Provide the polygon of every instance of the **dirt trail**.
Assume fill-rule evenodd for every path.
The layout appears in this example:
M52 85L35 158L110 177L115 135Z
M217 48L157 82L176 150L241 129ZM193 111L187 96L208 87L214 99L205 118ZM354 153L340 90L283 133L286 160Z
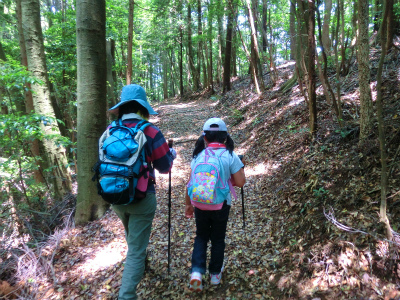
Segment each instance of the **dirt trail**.
M203 124L208 118L216 116L221 117L221 112L217 113L214 108L217 102L207 99L181 104L165 104L156 108L160 115L153 121L162 131L166 138L174 138L174 147L178 154L172 172L171 258L171 276L169 280L166 276L167 272L167 242L168 230L167 226L168 206L168 175L157 175L158 210L156 214L149 250L151 265L149 272L145 277L141 285L147 287L140 293L143 293L143 299L177 299L205 297L212 299L224 298L230 294L238 292L241 297L252 299L259 293L254 286L247 294L244 288L241 293L239 286L245 287L241 283L246 276L246 272L254 272L250 262L258 255L256 249L252 247L251 239L242 228L242 214L240 190L236 189L238 197L231 210L228 228L226 251L226 269L223 281L220 287L211 287L208 283L208 277L205 281L205 291L200 295L193 295L187 288L190 267L191 255L195 231L194 219L188 220L184 217L184 200L185 186L190 170L191 156L195 142L201 133ZM246 202L248 222L252 219L251 212L254 204ZM245 151L237 143L235 152L241 154ZM256 234L253 230L253 224L247 229L253 231L251 235ZM235 142L235 132L231 131L231 134ZM249 177L247 185L253 185ZM249 198L255 199L254 195Z
M192 102L182 103L165 103L155 108L160 114L150 120L161 129L167 139L172 138L178 155L172 170L171 253L170 275L168 275L167 261L168 237L168 196L169 176L165 174L156 174L158 207L154 221L148 249L148 262L143 280L137 288L141 299L250 299L261 298L266 299L265 276L260 274L261 256L266 255L267 234L268 226L262 224L266 219L263 212L256 208L258 197L251 193L248 187L253 186L252 180L258 180L257 176L248 178L245 188L247 226L245 232L242 228L242 214L240 190L236 190L239 198L232 206L226 241L226 266L221 285L212 288L207 277L204 283L204 291L199 294L194 294L188 290L189 273L191 264L191 251L193 246L195 230L194 218L189 220L184 217L184 198L185 186L190 170L191 155L195 142L200 135L204 121L213 116L225 117L215 110L216 101L203 99ZM38 298L47 299L117 299L127 247L125 242L123 227L114 212L110 210L102 219L69 231L67 236L63 239L54 261L58 282L44 295ZM243 154L243 150L237 144L236 153ZM235 142L235 132L230 132ZM251 169L246 167L247 172Z

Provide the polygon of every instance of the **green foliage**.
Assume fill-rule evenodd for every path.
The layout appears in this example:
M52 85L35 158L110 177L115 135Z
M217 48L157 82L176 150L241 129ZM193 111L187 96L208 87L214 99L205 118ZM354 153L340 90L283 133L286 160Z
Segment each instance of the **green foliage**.
M257 117L253 120L253 124L254 126L259 124L263 122L261 118Z
M57 122L63 122L50 117L36 114L32 112L27 114L22 108L24 101L24 94L28 89L26 84L41 84L22 66L17 62L11 60L6 62L0 62L0 84L2 88L1 99L3 108L7 108L8 113L0 115L0 224L0 234L6 237L18 229L19 234L24 235L28 234L31 238L36 239L38 234L43 235L44 232L50 233L51 224L54 220L52 214L48 212L54 205L51 200L50 186L46 182L36 181L34 174L41 174L44 179L47 173L51 172L51 166L46 166L41 157L32 155L31 148L34 141L39 142L48 139L53 141L57 144L65 146L71 146L70 140L57 134L44 134L43 127L50 127ZM42 170L39 166L43 166Z
M67 9L64 13L60 12L50 13L48 17L52 19L52 26L47 29L44 33L47 69L48 69L49 80L52 85L52 96L59 99L58 104L61 111L70 116L74 120L76 116L76 92L77 87L76 80L77 65L76 52L76 28L75 11L71 9Z
M325 196L328 192L322 187L318 188L320 189L314 189L313 192L315 197L318 198L324 198Z
M353 132L352 130L344 128L339 129L335 130L336 133L339 133L342 138L346 138L347 136Z
M1 94L0 92L1 99L0 99L3 106L7 106L9 111L15 111L24 104L24 92L28 91L26 84L30 84L41 83L27 71L25 67L21 66L20 63L12 60L6 62L0 61L0 86L3 87Z
M232 117L233 117L235 121L234 120L234 124L237 124L244 120L244 116L242 111L237 109L230 110L232 111Z
M304 132L308 132L309 130L309 128L298 128L299 126L295 123L294 122L286 126L286 128L284 129L280 129L281 132L288 132L292 134L300 133Z
M4 228L3 234L11 228L18 227L20 234L28 234L33 240L38 239L45 233L50 235L54 220L54 215L50 211L54 208L54 204L51 198L51 189L47 182L36 181L34 174L35 171L41 173L44 179L48 173L52 174L52 165L42 169L38 166L46 166L40 156L33 156L31 152L31 145L34 140L40 141L46 139L53 139L55 143L70 144L68 140L58 135L43 135L42 126L51 126L56 120L48 117L35 114L31 114L25 115L21 113L16 113L0 116L0 207L5 208L14 208L18 215L12 215L9 209L2 211L7 213L3 213L0 219L0 230ZM31 228L36 229L33 232Z

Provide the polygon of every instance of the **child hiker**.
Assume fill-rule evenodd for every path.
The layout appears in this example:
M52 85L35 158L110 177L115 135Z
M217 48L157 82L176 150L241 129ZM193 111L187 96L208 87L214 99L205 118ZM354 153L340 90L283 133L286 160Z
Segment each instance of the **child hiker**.
M191 164L191 174L187 185L185 215L188 219L195 215L196 227L196 234L192 258L192 265L190 283L190 291L202 292L202 275L206 273L207 244L211 239L211 256L208 268L210 275L210 283L217 286L220 282L223 269L226 230L231 204L231 197L232 183L241 188L245 183L244 164L233 151L234 143L227 131L226 124L219 118L211 118L204 123L202 135L196 143Z

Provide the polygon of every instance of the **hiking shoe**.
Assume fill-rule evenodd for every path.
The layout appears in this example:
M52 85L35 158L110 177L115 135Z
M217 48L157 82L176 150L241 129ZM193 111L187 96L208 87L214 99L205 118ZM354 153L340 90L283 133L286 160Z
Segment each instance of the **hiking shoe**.
M219 274L211 274L211 279L210 283L213 285L218 285L221 281L222 273L224 269L224 266L222 266L221 271Z
M196 292L201 292L203 288L202 281L202 274L198 272L193 272L191 275L190 286L189 290Z

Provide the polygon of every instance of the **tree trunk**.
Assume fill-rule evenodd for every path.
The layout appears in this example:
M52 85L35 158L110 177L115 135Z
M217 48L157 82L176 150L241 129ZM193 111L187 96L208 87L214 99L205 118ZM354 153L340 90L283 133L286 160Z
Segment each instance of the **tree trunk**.
M198 41L199 39L197 46L197 67L198 81L198 85L200 88L201 76L201 66L203 61L202 59L203 53L202 48L202 20L201 13L202 15L201 4L201 0L197 0L197 27Z
M273 29L271 23L271 12L269 9L268 20L268 25L270 32L269 54L269 69L271 73L271 78L274 84L275 86L275 84L278 79L278 75L275 62L274 62L273 43Z
M261 26L263 34L262 37L262 48L263 52L267 52L268 42L266 33L267 31L267 15L268 11L267 9L268 7L267 0L263 0L262 3L262 26Z
M113 67L115 63L115 41L111 39L107 40L106 44L107 60L106 58L107 64L107 106L108 108L112 107L117 104L117 98L114 92L114 79L115 75L114 74Z
M191 72L193 85L193 90L198 90L199 86L199 81L194 63L194 57L192 45L192 31L191 26L192 22L191 15L191 7L189 3L188 6L188 20L187 24L188 36L188 58L189 68Z
M329 34L332 5L332 0L326 0L324 1L325 7L324 22L322 26L322 44L325 49L326 53L329 55L331 52L331 42Z
M380 27L380 24L382 20L381 16L382 12L382 0L374 0L374 5L372 5L373 9L373 22L374 26L373 28L375 32L378 32Z
M209 60L208 75L209 83L208 83L211 93L211 94L215 94L213 82L213 60L212 41L212 33L213 29L212 25L214 16L214 13L212 9L213 4L213 0L210 0L208 4L209 15L208 28L208 33L209 41L208 39L209 44L208 51Z
M387 152L385 140L385 127L383 115L382 83L382 74L384 59L386 54L387 48L386 49L387 42L386 40L388 32L390 19L388 16L393 9L393 4L392 0L385 0L385 5L384 16L382 25L381 40L382 49L378 67L377 80L377 99L376 103L377 107L378 127L380 148L381 166L381 192L380 215L380 220L385 224L386 228L386 237L390 240L392 240L393 236L391 228L390 223L387 217L387 199L386 199L388 187L387 155Z
M321 53L323 58L324 64L324 68L322 74L322 80L320 80L326 84L327 92L327 99L331 99L332 101L331 106L332 104L334 110L340 127L342 127L342 111L340 103L336 101L336 98L330 84L327 72L328 64L326 52L324 47L322 47L322 49ZM318 8L317 11L318 31L319 41L321 45L324 41L322 40L323 36L321 30L321 19L320 14ZM318 57L317 60L318 62Z
M257 34L255 26L251 7L250 6L249 0L246 0L247 4L248 15L251 29L252 41L253 48L252 49L252 53L254 53L254 56L252 56L253 67L254 69L254 75L257 77L253 79L258 82L259 89L256 88L257 93L260 94L264 89L264 83L262 73L262 68L260 68L260 60L258 48ZM257 88L257 83L256 86Z
M231 75L232 77L236 77L237 75L237 38L238 40L236 26L233 26L232 37L232 44L231 63ZM235 19L234 24L237 24L238 20L238 15L236 15Z
M22 19L21 0L16 0L16 11L18 26L19 42L21 57L21 65L25 66L28 70L28 64L25 44L25 40L23 32ZM34 112L33 98L31 90L31 86L29 82L24 85L26 86L24 94L25 98L25 105L27 114ZM36 182L44 183L45 179L43 176L43 165L41 164L39 159L36 159L36 163L39 169L33 171L33 175ZM32 157L39 158L40 156L40 144L38 140L33 140L30 144L30 149Z
M168 97L168 74L167 67L168 69L167 63L168 65L167 59L167 55L165 51L163 51L161 55L162 59L163 69L162 75L163 73L163 99L167 99Z
M172 49L166 54L168 54L170 66L171 66L170 75L170 83L169 81L170 91L169 96L171 96L172 94L173 98L176 94L176 84L178 76L175 65L176 65L175 53Z
M232 6L232 10L228 12L228 16L226 34L227 32L226 39L225 56L223 79L223 91L224 93L231 90L230 78L231 70L231 59L232 43L234 16L234 9ZM228 0L230 3L230 5L233 5L230 0Z
M179 71L180 89L180 97L182 98L184 94L183 77L183 26L181 25L179 29L180 31L180 47L179 66Z
M340 19L342 20L340 26L340 31L341 59L341 64L339 68L339 74L337 75L340 75L340 70L342 70L342 74L347 74L346 67L346 49L347 41L345 46L345 36L344 7L344 0L338 0L338 7L339 5L338 14L338 20ZM337 37L337 41L336 44L340 43L339 42L339 37ZM339 30L339 23L338 26L337 30Z
M393 44L394 30L395 26L394 21L394 11L393 7L394 5L394 1L392 0L386 0L385 3L385 11L387 11L386 24L386 34L386 51L390 50L391 47L392 49Z
M77 80L78 84L77 89L78 97L77 101L78 107L77 125L78 141L78 197L75 218L76 224L82 224L100 217L104 214L108 206L101 198L98 194L96 185L91 180L93 174L91 170L98 158L98 140L106 126L106 51L105 28L105 0L78 0L76 9L77 47Z
M127 62L126 79L126 83L127 85L131 84L132 76L132 57L133 37L133 28L134 8L134 0L129 0L129 14L128 35L127 56Z
M290 3L290 58L291 60L295 60L296 58L296 43L297 45L296 38L296 27L295 18L296 4L295 0L291 0Z
M42 33L40 19L40 4L38 0L21 0L22 16L22 24L24 24L24 34L27 57L28 67L31 72L38 80L44 84L32 84L33 96L33 104L35 112L40 115L48 117L55 120L55 115L54 110L51 104L49 82L48 78ZM54 192L59 199L71 191L71 177L69 171L68 164L64 147L55 143L52 139L44 139L42 142L44 151L43 158L47 163L47 167L50 171L49 178L49 182L53 182L54 188ZM60 135L60 131L57 122L41 122L41 128L45 135Z
M308 0L308 5L309 9L308 16L308 64L308 89L309 103L310 125L310 131L312 135L315 135L317 130L317 118L316 95L316 91L315 68L315 53L316 49L315 42L315 4L314 0Z
M217 3L217 13L218 35L218 42L219 50L218 54L217 73L217 83L220 83L222 77L224 73L223 69L224 59L225 51L226 53L225 47L224 34L223 23L224 9L222 5L222 1L216 1Z
M357 41L358 67L359 71L358 78L359 76L360 99L360 134L359 141L361 145L371 132L373 124L373 118L372 101L370 85L369 49L369 37L368 32L369 10L368 6L369 2L368 0L358 0L358 19L359 33Z

